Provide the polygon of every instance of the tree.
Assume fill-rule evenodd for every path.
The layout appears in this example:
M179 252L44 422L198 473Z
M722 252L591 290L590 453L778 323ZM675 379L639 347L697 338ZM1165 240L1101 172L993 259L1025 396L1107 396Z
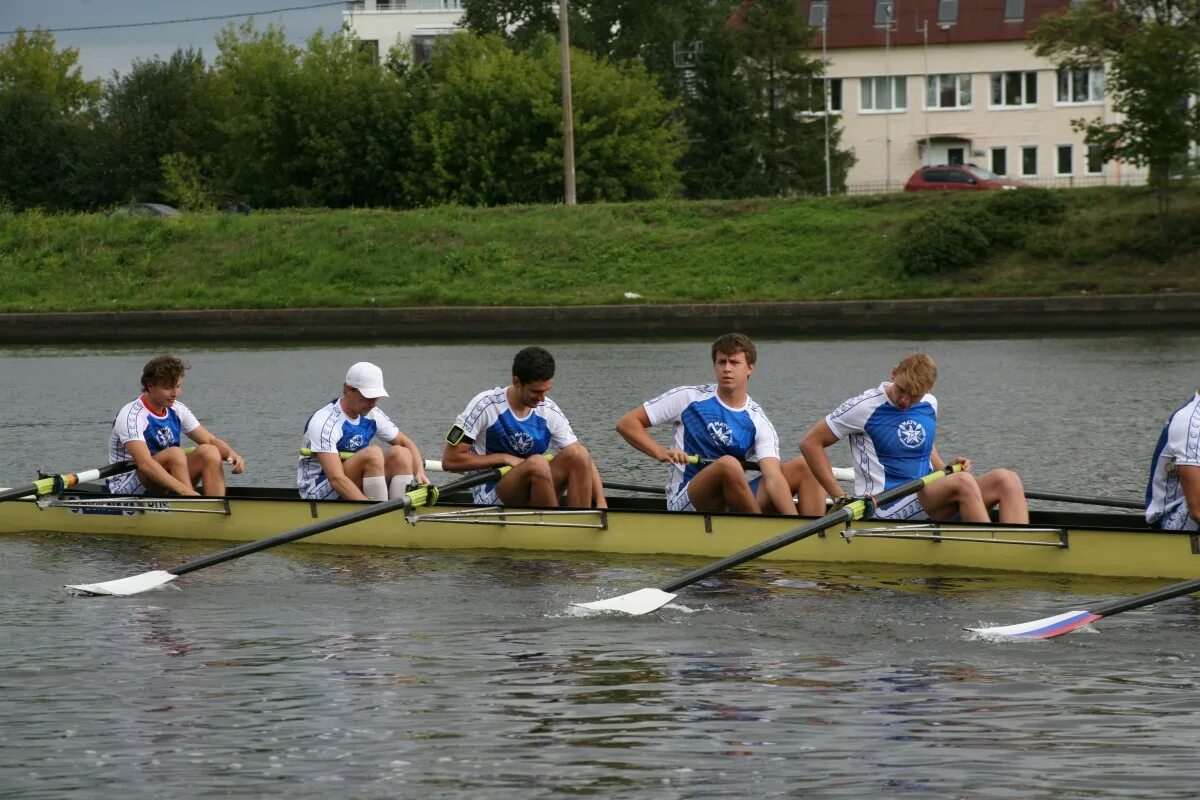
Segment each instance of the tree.
M102 102L102 121L97 131L107 152L107 180L118 200L151 201L170 199L164 192L163 157L173 156L172 163L185 158L198 168L203 164L211 170L212 156L223 147L219 124L222 109L215 94L212 76L200 51L179 49L168 59L136 60L127 76L115 76L106 84Z
M1106 0L1090 0L1060 13L1047 15L1030 35L1030 45L1039 56L1055 62L1062 70L1081 70L1105 64L1107 91L1120 118L1114 122L1080 119L1073 122L1076 129L1085 132L1085 142L1098 148L1098 156L1105 161L1118 159L1150 168L1150 181L1158 192L1160 211L1167 211L1170 176L1185 165L1189 144L1200 139L1200 109L1189 101L1200 86L1200 0L1124 0L1116 4Z
M679 96L679 72L675 64L675 46L689 44L699 38L699 29L710 13L712 0L570 0L571 47L614 62L638 62L657 79L669 97ZM557 3L546 0L467 0L462 26L478 34L498 34L521 50L531 48L539 37L547 34L557 38L559 25Z
M545 36L527 52L514 52L498 36L459 34L438 43L429 68L429 104L415 118L413 128L415 157L408 181L408 194L435 203L451 202L475 205L558 202L562 197L562 135L559 52L557 44ZM679 178L674 165L682 151L681 128L673 119L675 105L664 98L642 68L618 68L576 51L573 55L573 86L575 94L578 194L580 201L617 200L659 196L673 191Z
M741 71L742 58L731 37L718 34L707 38L696 65L693 89L684 103L685 118L691 138L691 145L681 164L686 195L692 198L718 198L756 196L764 192L761 167L762 154L756 106L753 95Z
M764 189L773 194L824 191L823 137L824 121L813 113L823 113L823 93L818 89L824 68L819 61L806 56L813 34L801 18L793 0L760 0L745 7L738 24L731 28L734 41L743 56L743 72L755 101L754 110L759 121ZM837 153L831 140L831 150L838 156L839 164L844 163L848 154Z
M78 63L78 49L70 48L59 51L52 33L38 28L31 35L23 29L18 29L11 39L0 47L0 89L16 88L44 93L52 99L53 107L62 115L69 116L89 111L99 99L101 92L100 80L85 81Z

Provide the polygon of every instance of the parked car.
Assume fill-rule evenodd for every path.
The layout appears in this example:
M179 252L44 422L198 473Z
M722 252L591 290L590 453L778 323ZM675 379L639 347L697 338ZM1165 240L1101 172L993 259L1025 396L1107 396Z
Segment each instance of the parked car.
M119 206L108 213L107 217L134 216L173 217L181 216L181 211L171 206L158 203L133 203Z
M980 190L1002 190L1015 189L1028 185L995 174L986 169L970 164L965 164L926 166L918 169L905 184L904 191L953 190L965 191Z

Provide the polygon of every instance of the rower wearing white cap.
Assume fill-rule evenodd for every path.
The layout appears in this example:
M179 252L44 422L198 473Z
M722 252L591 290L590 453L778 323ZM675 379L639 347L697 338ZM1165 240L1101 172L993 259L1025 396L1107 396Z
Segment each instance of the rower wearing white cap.
M385 500L398 497L406 492L412 482L427 483L422 456L416 444L402 432L377 405L379 398L388 397L380 368L371 362L358 362L348 369L341 395L314 413L306 424L297 472L297 480L301 496L305 499ZM386 451L370 442L376 437L393 445ZM343 461L343 453L353 454Z

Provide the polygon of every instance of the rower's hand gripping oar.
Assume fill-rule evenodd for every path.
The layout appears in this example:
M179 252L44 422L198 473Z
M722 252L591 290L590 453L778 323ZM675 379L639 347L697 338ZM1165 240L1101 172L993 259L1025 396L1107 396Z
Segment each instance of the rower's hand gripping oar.
M0 502L30 496L39 496L59 493L80 484L95 481L130 471L136 468L136 464L130 460L76 473L64 473L45 477L25 486L0 491Z
M95 584L67 585L67 589L78 594L124 596L135 595L166 584L185 574L253 553L339 528L397 510L434 505L440 496L500 479L511 468L506 466L487 469L465 475L458 479L439 486L421 486L400 497L370 505L349 513L271 537L231 548L166 570L156 570L125 578Z
M847 524L863 517L867 510L867 499L859 498L821 518L789 530L771 539L727 557L719 561L691 572L658 588L646 588L610 599L572 605L595 610L619 611L633 615L646 614L661 607L673 599L677 590L843 523ZM961 465L955 464L933 473L897 486L878 495L875 500L877 505L886 504L919 491L942 476L961 470Z
M1103 618L1186 594L1200 591L1200 579L1191 579L1126 599L1111 601L1094 606L1089 610L1076 610L1028 622L1006 626L965 628L972 632L991 637L1040 638L1053 638Z

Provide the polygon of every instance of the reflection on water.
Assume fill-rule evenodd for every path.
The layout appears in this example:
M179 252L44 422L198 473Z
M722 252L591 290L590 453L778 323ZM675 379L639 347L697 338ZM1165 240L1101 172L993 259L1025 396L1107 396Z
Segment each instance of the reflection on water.
M691 559L427 552L381 553L365 549L284 547L190 575L186 585L128 599L71 599L58 587L89 576L123 575L209 553L214 543L31 535L0 537L6 591L0 598L0 798L212 796L525 798L592 795L650 798L906 795L931 798L1194 797L1200 604L1184 599L1124 614L1056 642L979 642L963 626L1043 616L1100 598L1146 591L1155 582L851 565L754 565L704 581L656 614L638 618L569 613L568 602L660 583L700 563ZM1017 466L1035 488L1137 497L1160 421L1194 389L1197 337L957 341L764 342L752 388L792 447L811 423L847 396L879 381L899 354L928 348L941 362L942 452L970 454L982 467ZM334 392L347 363L371 357L387 370L393 414L432 456L448 422L475 391L500 382L514 346L193 350L185 400L251 459L243 484L289 484L302 421ZM68 418L48 429L17 413L0 423L0 472L10 484L37 466L80 468L101 460L109 416L134 393L145 351L83 352L59 349L0 353L0 394L12 409L45 402ZM659 483L661 468L614 440L613 419L659 389L708 377L705 343L559 345L556 396L608 473L632 482Z

